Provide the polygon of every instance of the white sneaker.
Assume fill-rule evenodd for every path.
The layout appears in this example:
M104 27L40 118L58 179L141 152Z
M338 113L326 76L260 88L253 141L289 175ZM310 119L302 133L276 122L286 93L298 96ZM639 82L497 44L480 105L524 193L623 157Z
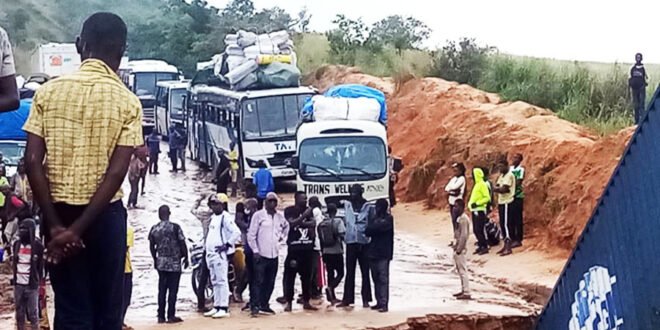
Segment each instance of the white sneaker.
M219 310L214 308L209 311L205 313L204 314L205 317L212 317L217 313L218 313Z
M230 316L230 314L229 313L222 309L220 309L211 317L215 319L226 318Z

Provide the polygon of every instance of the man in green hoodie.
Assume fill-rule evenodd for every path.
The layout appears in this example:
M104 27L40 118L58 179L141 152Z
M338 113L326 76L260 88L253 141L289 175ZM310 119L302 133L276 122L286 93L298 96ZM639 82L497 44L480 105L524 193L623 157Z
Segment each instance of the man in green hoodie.
M473 253L481 255L487 254L489 250L484 228L488 221L487 212L486 214L487 206L491 200L489 188L484 179L484 173L481 168L475 167L473 170L473 176L474 184L469 201L469 208L472 214L473 230L478 242L478 249Z

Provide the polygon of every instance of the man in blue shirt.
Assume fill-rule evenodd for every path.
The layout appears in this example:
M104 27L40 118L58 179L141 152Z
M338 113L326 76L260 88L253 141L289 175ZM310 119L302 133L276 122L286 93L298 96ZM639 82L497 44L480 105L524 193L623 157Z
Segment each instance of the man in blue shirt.
M258 207L260 210L263 206L263 202L269 192L274 192L274 182L272 174L268 169L264 161L260 160L258 163L259 170L254 174L253 178L253 182L257 188L257 193Z

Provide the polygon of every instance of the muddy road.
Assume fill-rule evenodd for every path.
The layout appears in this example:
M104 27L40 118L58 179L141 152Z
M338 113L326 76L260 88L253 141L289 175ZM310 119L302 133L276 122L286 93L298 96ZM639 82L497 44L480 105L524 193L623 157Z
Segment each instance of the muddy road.
M451 225L444 213L435 211L429 213L412 204L403 204L395 208L395 256L391 264L390 313L382 314L358 307L351 310L336 309L321 301L314 302L321 308L318 312L303 312L300 305L294 307L294 313L284 314L281 306L273 300L283 292L281 287L283 268L280 266L271 305L279 314L252 319L236 305L231 306L231 318L220 320L205 319L196 313L196 298L191 287L191 270L185 270L181 280L177 310L185 322L177 326L156 325L158 275L154 269L147 238L150 228L158 222L157 209L164 204L169 205L172 213L171 220L180 224L187 238L198 240L202 234L201 219L210 215L204 197L213 192L213 185L204 177L203 173L190 162L186 173L170 173L164 157L161 161L161 175L148 175L144 196L139 197L138 209L129 210L129 224L135 228L135 245L132 252L134 290L126 322L137 329L175 328L179 329L229 327L233 329L288 329L292 328L321 329L384 327L405 323L411 317L423 317L427 315L445 315L474 316L490 318L507 317L526 319L540 310L541 305L530 299L525 289L498 276L497 272L485 274L490 260L470 256L472 301L455 301L451 294L460 291L460 282L454 269L451 249L447 246ZM292 204L293 183L283 183L282 187L280 208ZM5 314L0 319L0 329L13 327L12 314ZM286 247L281 247L280 265L286 256ZM530 282L550 282L551 279L537 281L530 273ZM492 263L507 263L507 260L493 260ZM554 277L553 271L548 275L540 271L547 278ZM10 310L4 301L4 311ZM128 183L123 187L128 194ZM525 275L518 275L522 281Z

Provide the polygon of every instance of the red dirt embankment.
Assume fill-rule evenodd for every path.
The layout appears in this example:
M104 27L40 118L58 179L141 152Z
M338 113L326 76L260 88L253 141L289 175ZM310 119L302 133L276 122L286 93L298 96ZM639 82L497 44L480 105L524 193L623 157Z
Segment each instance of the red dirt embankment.
M523 154L526 176L524 184L526 196L525 209L525 231L533 246L565 254L573 247L592 211L633 132L631 127L609 137L602 138L580 126L558 118L550 111L522 102L502 102L498 95L481 91L472 87L436 78L413 79L409 77L396 84L392 78L380 78L362 74L358 69L339 66L326 66L309 77L306 82L324 90L333 85L345 83L360 83L382 90L388 97L388 123L389 141L396 155L402 157L405 167L397 188L399 199L406 201L426 200L429 207L446 207L444 186L452 174L449 164L456 161L465 163L467 167L486 166L491 169L497 160L518 152Z

